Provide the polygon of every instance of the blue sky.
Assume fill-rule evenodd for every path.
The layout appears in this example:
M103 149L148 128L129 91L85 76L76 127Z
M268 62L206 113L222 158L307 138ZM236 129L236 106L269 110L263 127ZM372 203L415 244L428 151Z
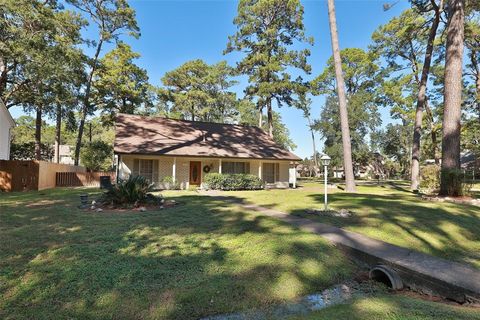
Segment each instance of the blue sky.
M126 38L122 39L131 45L134 51L139 52L142 56L136 63L148 71L151 83L160 85L160 79L164 73L177 67L188 60L202 59L209 63L226 60L232 65L241 58L239 54L230 54L225 56L221 53L225 48L228 36L235 33L235 27L232 22L236 14L237 2L232 0L200 1L135 0L128 2L136 11L141 34L140 39ZM389 0L336 0L337 20L341 48L352 47L368 48L372 32L380 25L385 23L409 6L408 0L401 0L390 10L384 13L383 4ZM312 77L321 73L331 53L330 38L326 0L302 0L305 10L304 21L307 35L314 37L315 43L311 50L309 62L312 66ZM281 107L280 112L284 122L290 130L291 137L298 147L294 152L303 158L312 154L312 143L305 121L300 111L287 107ZM312 109L313 117L318 118L324 100L320 97L313 100ZM384 123L389 120L389 110L381 110ZM15 108L11 111L15 118L23 113L20 108ZM243 89L239 85L236 89L240 95ZM322 150L322 142L318 141L318 149ZM94 33L85 30L86 37ZM108 46L103 53L109 50Z

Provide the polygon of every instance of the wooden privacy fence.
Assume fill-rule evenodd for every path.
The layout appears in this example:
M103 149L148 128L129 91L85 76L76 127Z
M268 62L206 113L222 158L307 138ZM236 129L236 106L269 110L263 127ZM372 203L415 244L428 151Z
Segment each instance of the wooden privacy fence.
M42 190L56 187L55 186L57 172L69 172L73 173L78 172L83 172L87 171L84 167L53 163L49 162L32 160L0 160L0 191L17 191Z
M109 176L112 183L114 183L116 176L115 172L56 172L56 187L77 187L81 186L96 187L100 187L100 176Z

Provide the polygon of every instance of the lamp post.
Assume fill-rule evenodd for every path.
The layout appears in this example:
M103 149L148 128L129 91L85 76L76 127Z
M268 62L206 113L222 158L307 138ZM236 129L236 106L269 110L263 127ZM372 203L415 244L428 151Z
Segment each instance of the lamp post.
M324 209L326 212L328 207L327 194L327 174L328 176L327 168L330 163L331 159L328 155L324 154L320 159L324 167Z

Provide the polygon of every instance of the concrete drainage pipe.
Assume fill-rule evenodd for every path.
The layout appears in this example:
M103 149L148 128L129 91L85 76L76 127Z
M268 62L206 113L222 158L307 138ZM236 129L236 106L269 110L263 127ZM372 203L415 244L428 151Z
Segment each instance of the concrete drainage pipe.
M383 283L389 287L395 290L399 290L403 289L403 282L397 272L387 266L383 265L376 265L370 270L369 274L369 278L376 281Z

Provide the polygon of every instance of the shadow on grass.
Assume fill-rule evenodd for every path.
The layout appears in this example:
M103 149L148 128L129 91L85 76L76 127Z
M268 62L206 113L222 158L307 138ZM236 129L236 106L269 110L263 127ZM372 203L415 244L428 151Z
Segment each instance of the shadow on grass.
M256 193L240 192L246 202L252 202L267 208L282 210L287 213L358 232L377 239L403 247L409 248L440 257L470 264L480 269L480 208L477 206L462 204L429 202L407 190L408 184L402 181L388 182L380 186L372 185L358 185L358 193L347 193L336 190L329 191L329 204L332 209L347 209L354 212L352 216L347 218L327 215L306 213L307 209L323 209L324 197L321 185L309 184L309 190L298 191L278 190L268 194L262 191ZM226 194L235 196L234 193Z
M276 303L316 291L349 277L354 267L340 252L317 236L305 233L276 220L247 212L234 205L208 197L187 195L175 198L185 204L169 210L125 213L96 213L77 209L79 194L97 191L56 189L44 192L0 195L0 319L56 318L193 319L214 314L231 312Z
M469 205L445 204L441 207L435 206L433 207L410 193L397 193L393 195L352 194L336 193L329 195L329 201L336 208L345 208L351 210L355 213L351 218L339 218L327 216L313 216L305 213L304 209L294 209L289 214L306 217L340 227L353 228L371 228L373 233L383 232L382 236L376 236L382 240L429 253L437 256L468 263L480 268L480 253L477 246L480 241L480 208ZM310 194L309 197L319 206L323 204L324 198L322 194ZM402 186L393 188L403 191ZM415 243L410 242L413 238Z

